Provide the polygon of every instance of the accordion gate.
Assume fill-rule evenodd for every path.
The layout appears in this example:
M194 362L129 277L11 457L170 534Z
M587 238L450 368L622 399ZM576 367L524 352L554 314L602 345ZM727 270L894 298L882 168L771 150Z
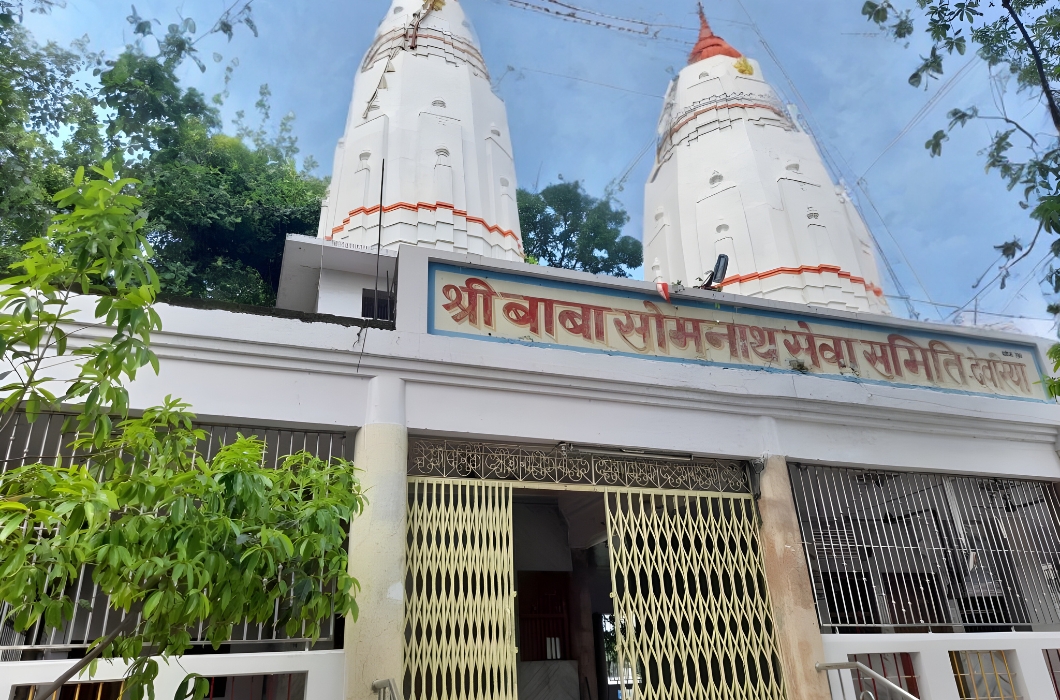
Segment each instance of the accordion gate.
M406 549L407 571L405 585L405 668L403 682L405 696L432 700L444 698L490 698L514 700L517 696L516 685L513 560L512 555L512 485L482 481L410 479Z
M608 492L606 499L621 697L667 700L730 698L781 699L785 697L778 648L759 547L753 502L749 497L710 495L694 492L663 493L625 490Z
M778 646L761 557L754 503L736 463L708 462L713 473L705 482L737 492L615 487L590 478L566 486L602 492L605 499L622 697L650 700L785 698ZM537 448L420 440L410 446L406 560L403 695L415 700L513 699L517 697L512 520L513 489L566 481L563 477L541 479L543 452ZM511 480L501 480L488 465L496 462L498 448L505 452ZM534 478L512 478L528 453L535 462Z

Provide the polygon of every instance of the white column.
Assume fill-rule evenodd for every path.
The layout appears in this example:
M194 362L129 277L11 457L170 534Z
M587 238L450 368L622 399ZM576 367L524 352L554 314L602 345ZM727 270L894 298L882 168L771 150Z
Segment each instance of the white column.
M1017 667L1011 669L1016 675L1017 690L1027 698L1043 698L1050 699L1056 695L1050 670L1045 660L1043 651L1036 647L1044 645L1027 645L1031 648L1021 648L1014 654L1009 655L1016 658L1009 660L1010 666Z
M959 694L948 651L943 647L931 647L913 655L914 668L921 699L926 700L959 700Z
M360 611L357 621L347 619L344 638L346 678L345 695L347 700L368 700L376 696L372 688L373 681L393 678L400 688L403 662L403 593L407 494L406 467L408 438L405 417L405 383L398 377L380 376L372 379L369 385L366 424L355 434L354 458L368 502L365 512L352 522L350 537L350 573L362 584L357 599Z

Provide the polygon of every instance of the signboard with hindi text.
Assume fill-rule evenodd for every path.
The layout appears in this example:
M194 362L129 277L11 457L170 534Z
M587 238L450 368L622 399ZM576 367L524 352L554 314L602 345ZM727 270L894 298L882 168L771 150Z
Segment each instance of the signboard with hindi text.
M1040 401L1046 401L1035 345L975 338L931 328L918 329L792 313L680 299L669 305L659 296L431 262L429 270L429 333L681 362L806 374L857 381Z

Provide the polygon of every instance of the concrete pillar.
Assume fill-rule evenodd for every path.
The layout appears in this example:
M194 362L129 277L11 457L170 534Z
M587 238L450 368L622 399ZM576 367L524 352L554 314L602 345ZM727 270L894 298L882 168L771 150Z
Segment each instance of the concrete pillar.
M922 700L959 700L959 693L948 652L944 647L935 647L913 654L913 663Z
M830 697L826 674L815 670L815 664L825 659L807 562L801 543L800 530L785 457L768 456L761 477L761 497L758 503L761 516L760 536L767 582L774 612L775 628L781 652L789 700L817 700Z
M370 379L366 423L356 434L354 441L354 464L361 470L360 477L369 503L364 513L352 522L350 536L350 572L360 583L358 620L346 620L344 639L345 663L345 699L350 700L369 700L376 697L371 684L392 677L400 689L402 681L405 549L407 495L406 472L408 436L405 418L405 386L403 380L395 377L380 376Z
M1024 698L1051 698L1056 695L1051 672L1046 662L1043 651L1032 649L1022 650L1018 653L1008 652L1010 668L1016 678L1017 692L1021 693Z

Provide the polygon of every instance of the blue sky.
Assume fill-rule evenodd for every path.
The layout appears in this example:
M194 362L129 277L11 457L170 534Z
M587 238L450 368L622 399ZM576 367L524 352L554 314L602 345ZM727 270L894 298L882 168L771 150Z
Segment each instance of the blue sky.
M979 150L987 144L987 123L977 123L952 135L942 158L930 158L922 146L953 107L993 104L986 65L968 57L949 58L944 78L925 89L912 89L905 81L926 46L918 31L909 48L879 34L860 15L861 0L709 0L704 4L716 31L742 52L760 61L766 77L786 100L800 104L819 143L854 190L867 220L909 297L960 306L975 294L971 284L998 259L992 246L1015 236L1028 243L1035 227L995 174L985 174ZM693 0L577 0L572 4L622 17L684 27L666 30L665 41L567 22L510 5L507 0L461 0L481 39L483 52L495 80L506 72L497 89L507 105L520 187L545 186L558 178L579 179L595 195L626 169L652 138L670 72L684 65L698 23ZM313 154L328 174L336 140L341 136L357 66L390 2L384 0L254 0L254 12L260 38L242 28L231 43L218 36L204 41L203 52L239 58L224 112L229 121L237 109L252 111L261 82L271 85L274 115L294 110L302 154ZM125 18L131 7L117 0L68 0L69 6L48 16L26 18L37 39L67 42L88 33L93 48L114 56L131 37ZM1042 245L1015 272L1004 291L994 287L980 296L979 311L1044 318L1045 302L1031 269L1046 255ZM211 23L232 0L142 0L135 4L141 15L168 23L189 15L202 27ZM643 185L651 165L650 151L633 169L619 198L631 217L626 232L640 239ZM205 75L189 63L181 78L211 95L220 89L224 65L209 63ZM1036 127L1045 124L1043 111L1010 93L1006 100L1012 112ZM980 316L979 320L1010 322L1042 335L1051 334L1051 322ZM952 312L920 301L913 304L924 320L940 320ZM887 148L943 86L946 91L921 120ZM890 299L895 314L908 315L903 300ZM953 82L944 82L971 59L973 63ZM854 185L862 175L871 200ZM886 292L897 295L896 286L884 275Z

